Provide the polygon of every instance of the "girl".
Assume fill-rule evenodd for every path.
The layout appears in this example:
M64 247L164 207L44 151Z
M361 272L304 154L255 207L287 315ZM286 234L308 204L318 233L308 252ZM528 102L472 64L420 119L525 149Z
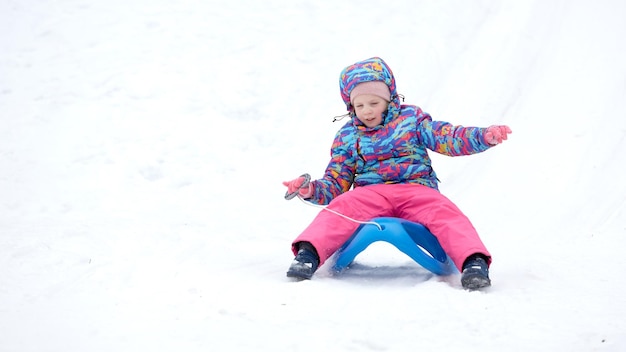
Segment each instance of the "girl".
M472 290L491 286L488 272L491 256L468 218L448 199L438 191L437 178L426 149L450 156L468 155L482 152L506 140L511 130L508 126L493 126L486 128L454 126L448 122L435 121L417 106L401 104L401 96L397 93L395 79L391 70L381 58L375 57L347 66L340 74L340 92L351 119L337 133L331 148L331 159L322 178L310 182L307 174L282 183L287 187L286 199L298 196L312 203L323 205L350 218L366 221L376 217L397 217L423 224L436 236L442 247L462 273L461 280L463 288ZM292 250L296 256L287 273L288 278L310 279L316 270L349 239L359 224L327 211L321 211L312 222L292 243Z

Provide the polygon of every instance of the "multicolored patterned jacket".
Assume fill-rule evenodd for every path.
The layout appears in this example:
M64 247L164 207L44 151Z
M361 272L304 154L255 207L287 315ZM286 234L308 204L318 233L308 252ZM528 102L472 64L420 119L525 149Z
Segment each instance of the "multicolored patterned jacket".
M341 95L351 118L337 133L331 148L331 158L323 178L313 181L314 191L313 195L308 201L319 204L328 204L332 199L354 187L388 183L415 183L438 189L436 174L431 165L431 160L426 149L450 156L469 155L485 151L491 147L483 139L484 128L456 126L444 121L433 121L430 115L424 112L417 106L401 104L396 88L395 79L391 70L382 59L375 57L354 64L345 68L340 74L340 85ZM358 120L350 101L350 93L357 84L374 80L384 81L389 87L391 94L391 100L382 124L372 128L368 128Z

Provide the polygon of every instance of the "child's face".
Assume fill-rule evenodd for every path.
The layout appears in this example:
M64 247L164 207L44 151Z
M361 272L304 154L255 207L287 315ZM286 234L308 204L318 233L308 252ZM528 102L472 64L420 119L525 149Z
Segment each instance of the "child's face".
M383 119L383 113L387 112L388 102L385 100L375 95L364 94L358 96L354 99L353 104L357 117L362 123L368 127L374 127L380 125Z

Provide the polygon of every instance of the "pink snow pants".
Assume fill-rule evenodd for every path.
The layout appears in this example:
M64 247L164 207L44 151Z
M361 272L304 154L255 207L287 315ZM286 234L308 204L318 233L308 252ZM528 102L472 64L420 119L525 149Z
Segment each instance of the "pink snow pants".
M357 220L368 221L376 217L396 217L401 218L424 225L436 236L442 247L460 271L466 258L475 253L481 253L488 257L491 263L491 256L482 242L477 232L469 220L456 205L438 191L426 186L415 184L380 184L354 188L348 192L344 193L331 201L327 208ZM292 243L292 251L296 254L296 243L304 241L310 242L316 249L320 257L320 266L345 243L353 234L360 224L341 217L323 209L311 223Z

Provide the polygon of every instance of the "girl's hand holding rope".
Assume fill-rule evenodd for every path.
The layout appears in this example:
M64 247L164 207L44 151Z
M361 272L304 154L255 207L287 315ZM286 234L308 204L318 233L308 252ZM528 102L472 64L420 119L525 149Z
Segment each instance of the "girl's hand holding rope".
M283 185L287 187L287 191L285 195L285 199L289 200L295 197L295 196L299 196L303 199L310 198L313 193L313 186L310 182L311 176L305 173L297 178L290 181L284 181Z
M309 174L304 174L293 180L289 181L284 181L283 183L288 189L285 195L285 199L290 200L297 196L306 204L310 206L317 207L330 212L353 222L361 224L370 224L375 226L382 231L383 229L381 225L373 221L363 221L354 219L321 205L313 204L304 200L311 197L313 193L313 187L310 181L311 179Z

